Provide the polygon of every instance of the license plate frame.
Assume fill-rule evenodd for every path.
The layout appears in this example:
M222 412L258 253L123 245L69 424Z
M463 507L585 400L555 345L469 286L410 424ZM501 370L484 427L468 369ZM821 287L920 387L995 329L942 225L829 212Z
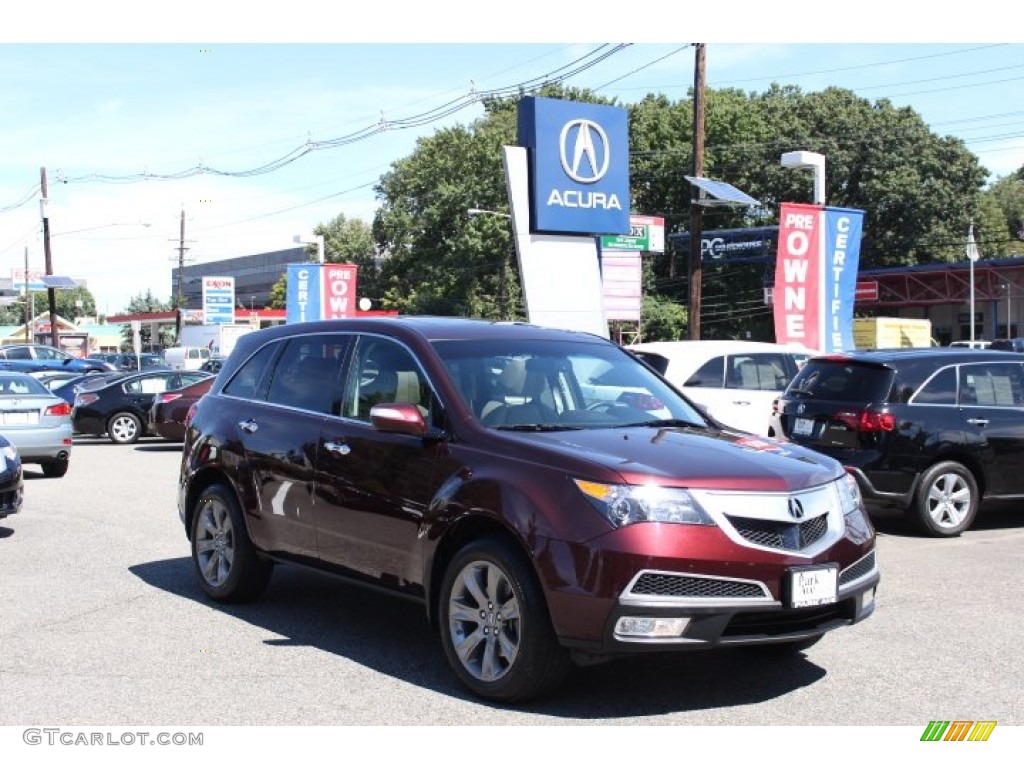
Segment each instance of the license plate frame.
M839 569L836 563L790 568L787 574L787 583L790 608L802 608L833 604L838 601L838 579Z
M798 417L794 419L792 434L799 436L809 436L813 434L815 423L814 419Z

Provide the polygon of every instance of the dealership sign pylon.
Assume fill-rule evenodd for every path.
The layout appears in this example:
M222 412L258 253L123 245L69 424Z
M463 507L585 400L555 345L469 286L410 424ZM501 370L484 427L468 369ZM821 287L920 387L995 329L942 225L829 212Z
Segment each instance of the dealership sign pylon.
M781 208L774 295L774 320L777 343L797 344L826 353L853 349L853 316L864 211L815 205L783 203Z

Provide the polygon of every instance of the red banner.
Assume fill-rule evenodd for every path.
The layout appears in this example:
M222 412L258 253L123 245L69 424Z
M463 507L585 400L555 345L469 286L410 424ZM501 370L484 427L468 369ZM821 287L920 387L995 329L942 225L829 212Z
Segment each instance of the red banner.
M322 304L323 310L322 319L338 319L356 316L357 276L357 266L348 264L328 264L323 267L322 280Z
M821 349L820 329L821 279L820 271L821 255L820 206L783 203L781 209L774 294L774 315L776 342L799 344L812 349Z

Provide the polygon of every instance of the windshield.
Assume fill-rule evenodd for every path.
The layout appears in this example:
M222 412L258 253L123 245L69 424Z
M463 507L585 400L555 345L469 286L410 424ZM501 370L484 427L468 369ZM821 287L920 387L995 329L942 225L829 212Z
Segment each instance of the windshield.
M707 426L707 422L697 409L675 392L649 369L620 348L611 344L522 340L440 341L434 344L464 402L483 424L498 429L524 430L602 428L642 424Z

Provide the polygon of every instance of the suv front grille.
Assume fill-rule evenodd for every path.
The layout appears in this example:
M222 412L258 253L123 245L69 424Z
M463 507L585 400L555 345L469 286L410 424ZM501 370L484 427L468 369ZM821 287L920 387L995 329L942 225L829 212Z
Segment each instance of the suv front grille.
M760 546L791 551L798 551L809 547L824 536L828 528L828 515L821 515L815 518L801 522L786 522L728 516L729 521L745 540Z

